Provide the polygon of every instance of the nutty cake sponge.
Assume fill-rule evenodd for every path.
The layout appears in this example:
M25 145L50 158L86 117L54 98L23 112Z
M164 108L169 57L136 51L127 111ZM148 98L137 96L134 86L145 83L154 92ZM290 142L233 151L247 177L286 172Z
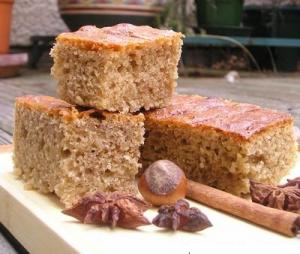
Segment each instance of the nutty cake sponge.
M281 178L286 175L294 164L296 157L296 145L293 130L293 120L290 115L276 111L249 104L243 104L217 98L208 98L199 96L175 95L170 106L145 113L145 122L146 134L145 144L142 151L142 157L143 169L151 163L160 159L167 159L173 161L184 170L188 178L239 195L247 194L249 190L249 178L264 183L277 184Z
M98 28L94 26L85 26L73 33L61 33L56 39L56 43L51 52L54 62L51 72L58 81L58 91L59 97L73 104L93 107L110 111L129 112L135 112L143 108L147 110L151 108L162 107L170 102L177 79L177 65L181 54L182 34L169 30L161 30L152 28L148 26L136 26L129 24L120 24L110 27Z
M131 193L136 193L137 189L135 181L135 176L140 165L138 161L140 156L139 146L143 143L144 128L143 124L144 118L143 114L131 115L103 112L93 109L87 110L77 108L61 100L46 96L24 96L16 99L15 109L14 154L15 173L24 180L29 188L33 188L45 193L54 192L68 208L81 197L88 192L99 191L111 192L116 190Z

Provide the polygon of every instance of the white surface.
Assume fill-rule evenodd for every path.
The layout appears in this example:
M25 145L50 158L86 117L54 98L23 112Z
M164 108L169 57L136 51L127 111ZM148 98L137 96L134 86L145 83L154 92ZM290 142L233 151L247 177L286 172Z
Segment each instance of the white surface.
M54 196L40 194L34 191L25 190L21 181L15 179L11 172L13 166L10 153L0 154L0 220L21 243L32 253L111 253L211 253L215 251L219 253L263 253L262 251L270 253L299 253L300 237L290 238L275 233L193 202L189 203L199 208L209 217L214 226L198 233L176 232L171 232L152 226L141 227L139 230L111 229L107 227L80 224L76 220L61 213L62 207ZM145 214L150 219L156 215L153 209ZM300 175L300 166L293 170L292 175Z

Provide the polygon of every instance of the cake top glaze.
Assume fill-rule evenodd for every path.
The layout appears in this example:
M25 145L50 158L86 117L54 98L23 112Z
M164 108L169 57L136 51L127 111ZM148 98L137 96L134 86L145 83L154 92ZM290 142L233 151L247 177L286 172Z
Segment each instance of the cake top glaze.
M68 103L60 99L55 98L50 96L36 95L25 95L27 96L16 97L16 106L23 106L28 108L32 110L43 112L49 115L61 118L67 121L72 121L83 118L88 117L92 117L100 119L104 119L106 117L115 118L139 122L144 121L144 115L140 113L136 114L122 114L100 110L88 108L78 107L74 105Z
M273 126L281 124L292 123L293 119L289 114L269 109L262 108L255 105L243 103L239 103L219 98L212 98L193 95L175 95L170 105L164 108L155 110L145 113L146 118L149 120L157 121L180 126L189 126L195 128L209 128L225 132L239 138L248 139L254 135L268 129Z
M57 42L67 43L74 46L83 48L91 50L98 50L104 48L110 48L116 50L121 49L125 47L137 47L142 44L150 42L167 41L165 40L176 39L180 40L183 36L182 34L169 30L156 29L149 26L137 26L129 24L124 23L109 27L98 28L95 26L83 26L78 30L74 32L63 33L59 35L56 39Z

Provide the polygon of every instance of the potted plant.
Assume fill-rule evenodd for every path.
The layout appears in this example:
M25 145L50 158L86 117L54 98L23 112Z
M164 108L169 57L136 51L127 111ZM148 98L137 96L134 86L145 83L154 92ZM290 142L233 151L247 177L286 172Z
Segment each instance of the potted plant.
M222 35L229 36L249 36L251 32L251 28L241 26L242 15L243 9L243 0L195 0L197 8L197 12L198 28L206 30L207 33L212 34Z
M243 6L243 0L196 0L197 10L197 14L198 22L199 26L205 25L206 26L240 26L242 14Z
M156 17L163 10L166 0L136 1L138 0L117 0L119 1L109 0L102 1L96 0L58 0L58 5L61 17L72 31L76 30L84 25L94 24L98 27L111 26L120 23L131 23L137 25L155 25Z
M10 33L12 13L12 9L14 0L0 0L0 78L15 76L22 65L26 64L27 60L27 53L9 53L10 37Z
M9 42L10 32L11 20L12 12L13 0L0 0L0 54L3 54L8 53L9 49Z

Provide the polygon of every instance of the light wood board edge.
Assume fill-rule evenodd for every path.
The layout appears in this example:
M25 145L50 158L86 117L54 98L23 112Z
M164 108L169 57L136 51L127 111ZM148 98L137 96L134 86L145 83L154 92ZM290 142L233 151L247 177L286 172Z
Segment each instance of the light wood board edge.
M2 186L0 186L0 196L1 202L6 205L1 209L0 214L0 221L21 244L31 253L39 253L50 254L55 253L59 254L68 253L72 254L78 252L58 235L46 224L41 220L39 220L33 212L21 202L17 196L15 196Z
M8 144L6 145L0 145L0 153L6 153L14 151L13 150L13 144Z

